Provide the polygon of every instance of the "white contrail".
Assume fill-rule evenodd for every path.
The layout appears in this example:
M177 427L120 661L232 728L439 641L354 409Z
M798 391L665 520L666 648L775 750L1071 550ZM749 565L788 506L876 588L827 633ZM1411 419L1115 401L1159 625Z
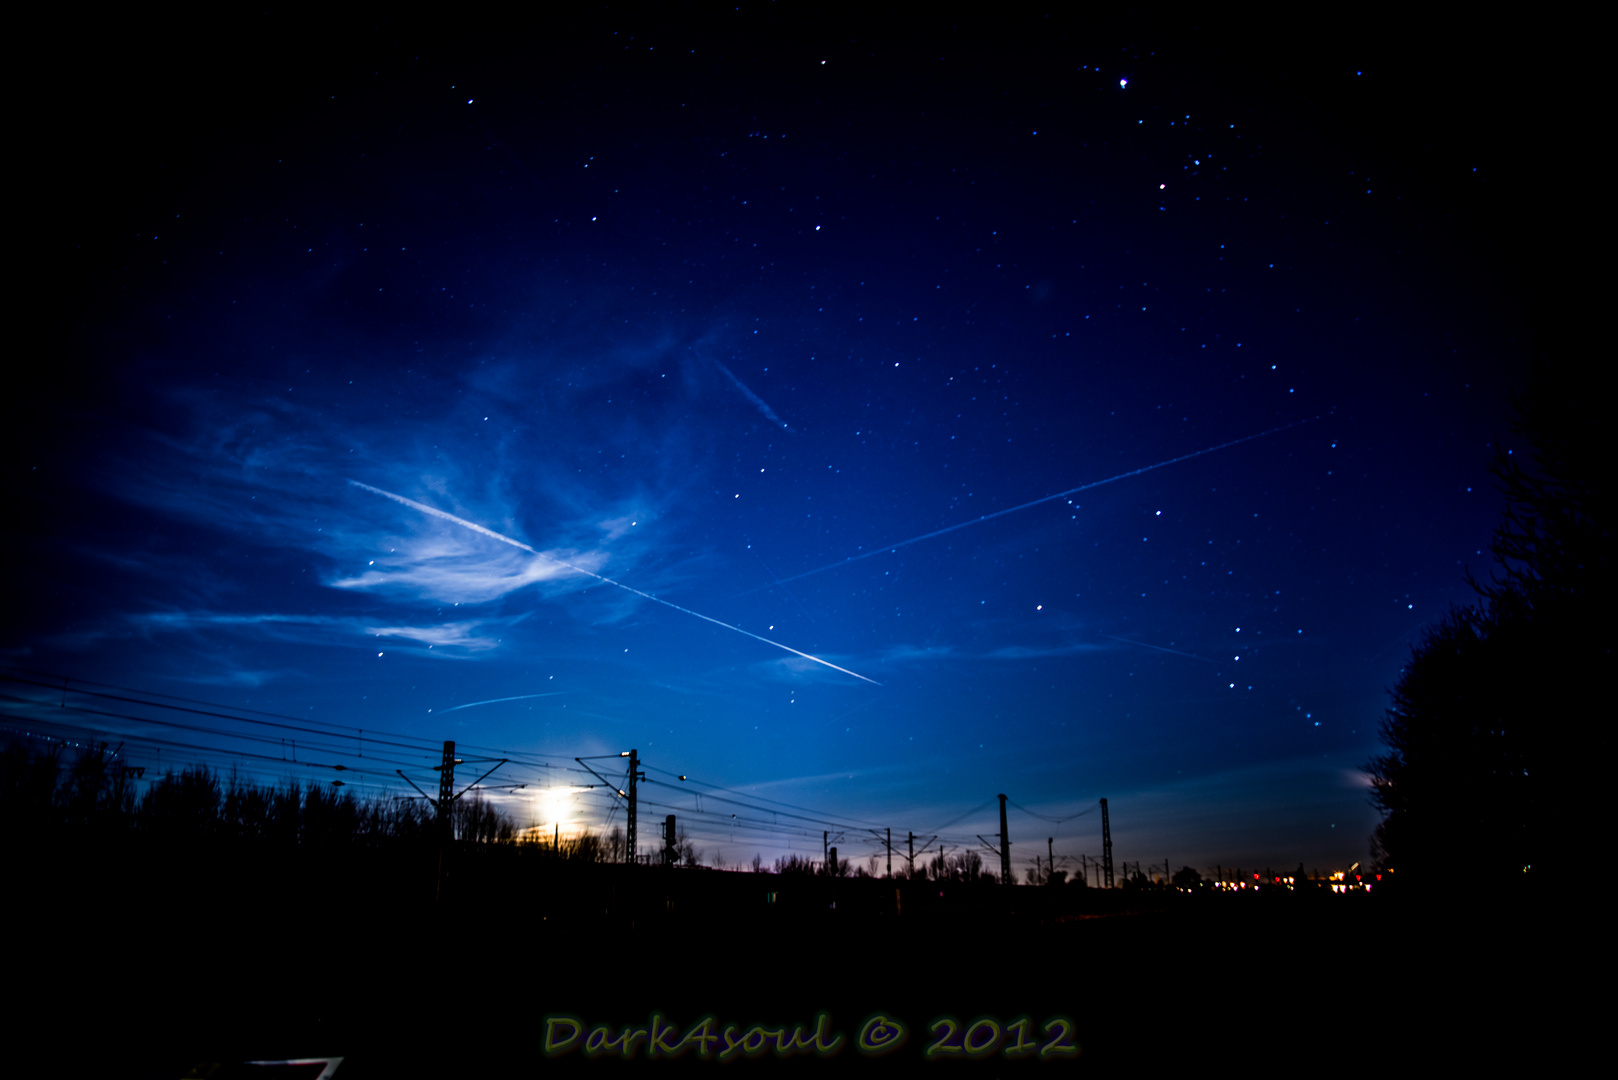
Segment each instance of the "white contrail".
M724 365L715 359L713 362L730 380L759 410L765 417L785 430L792 431L790 427L776 415L769 405L757 396L744 384Z
M506 543L540 557L547 558L531 546L493 531L485 527L435 508L373 486L352 479L348 482L355 486L390 499L416 510L451 522L501 542Z
M570 692L564 691L556 692L542 693L492 699L463 704L440 710L443 713L483 705L520 700L558 696Z
M868 558L885 553L1055 500L1209 454L1317 420L1318 416L1294 422L1135 469L1039 498L1011 507L852 556L840 561L777 580L770 585L761 586L736 595L743 596L844 566Z
M382 496L421 512L456 524L493 539L513 546L563 567L673 609L760 641L798 656L875 685L883 685L874 680L820 658L741 628L699 613L549 555L543 554L527 544L503 535L470 521L388 491L354 480L348 480L352 485Z

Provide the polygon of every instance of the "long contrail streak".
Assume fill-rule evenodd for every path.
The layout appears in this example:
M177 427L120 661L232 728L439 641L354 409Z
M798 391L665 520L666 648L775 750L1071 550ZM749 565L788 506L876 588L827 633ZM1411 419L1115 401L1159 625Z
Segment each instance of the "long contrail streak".
M1118 481L1140 475L1268 436L1316 420L1318 416L1294 422L1085 484L1033 500L862 553L837 562L796 574L739 594L746 595L844 566L994 519Z
M490 538L507 544L568 569L694 617L741 634L874 685L883 685L874 680L815 656L660 598L643 591L540 552L527 544L501 534L475 523L397 494L351 479L350 484L434 517L453 523Z
M515 696L461 704L440 711L444 713L482 705L563 695L569 691L554 692Z

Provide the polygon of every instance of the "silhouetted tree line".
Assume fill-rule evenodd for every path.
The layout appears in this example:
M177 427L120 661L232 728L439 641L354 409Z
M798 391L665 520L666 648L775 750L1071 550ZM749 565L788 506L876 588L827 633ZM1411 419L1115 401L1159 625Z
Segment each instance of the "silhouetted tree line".
M1485 583L1467 574L1479 601L1451 612L1424 633L1396 685L1380 732L1388 751L1369 762L1375 802L1386 814L1373 836L1373 856L1407 881L1462 875L1497 880L1570 867L1570 838L1591 827L1605 722L1612 708L1607 682L1612 670L1611 451L1598 441L1597 396L1568 372L1539 364L1517 406L1516 432L1527 444L1527 455L1497 448L1490 468L1507 505L1490 547L1497 567Z
M51 833L72 832L87 836L139 835L170 843L233 842L291 847L385 847L437 840L435 809L423 800L397 797L359 798L343 788L289 780L279 785L260 785L198 765L164 773L140 789L136 773L101 745L66 756L55 746L39 752L15 741L0 752L0 826L14 833L43 838ZM512 825L495 807L474 796L455 802L450 819L455 839L486 843L514 843L516 835Z

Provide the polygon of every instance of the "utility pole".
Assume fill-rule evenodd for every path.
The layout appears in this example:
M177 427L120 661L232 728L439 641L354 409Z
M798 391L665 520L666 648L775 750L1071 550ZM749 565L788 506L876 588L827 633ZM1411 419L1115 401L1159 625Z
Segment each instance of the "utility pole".
M672 814L666 816L664 827L664 865L672 867L677 862L678 854L676 843L676 816Z
M915 834L912 832L908 832L908 853L907 863L910 876L914 877L914 846Z
M444 742L441 763L438 767L440 774L439 798L436 806L439 841L438 869L435 885L435 906L441 902L447 855L453 837L452 810L454 795L454 768L456 761L454 753L455 743L451 740Z
M885 846L887 855L887 878L892 879L892 860L893 856L892 847L892 831L890 826L884 833L874 829L870 830L879 840L882 840Z
M1000 813L1000 826L1002 883L1008 885L1016 884L1012 878L1006 812L1006 795L999 793Z
M444 741L441 764L436 768L440 773L439 798L436 806L438 829L442 837L447 839L452 831L450 816L450 811L454 794L454 768L456 761L454 755L455 741Z
M1047 864L1049 868L1047 876L1048 881L1050 874L1054 872L1053 838L1048 837L1048 857Z
M632 749L619 755L629 757L629 774L627 792L626 853L626 863L634 864L638 858L637 839L637 780L641 778L639 773L638 750Z
M829 831L823 831L823 867L826 860L829 847Z
M438 872L435 887L435 905L441 900L443 878L446 874L445 866L449 850L453 842L453 825L452 812L455 801L508 761L502 758L458 794L454 790L454 767L464 762L454 756L455 746L454 741L444 741L441 763L433 768L440 773L439 797L435 800L399 768L395 772L435 807L435 829L439 838Z
M1114 881L1112 855L1112 842L1110 836L1110 828L1107 799L1101 798L1100 803L1102 818L1103 840L1103 865L1104 887L1110 889L1114 886Z

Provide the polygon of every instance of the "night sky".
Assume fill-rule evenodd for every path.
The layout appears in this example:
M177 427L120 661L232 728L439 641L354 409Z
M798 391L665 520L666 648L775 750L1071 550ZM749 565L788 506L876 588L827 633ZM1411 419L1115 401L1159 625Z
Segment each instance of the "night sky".
M995 793L1010 796L1014 862L1101 852L1098 798L1107 796L1118 861L1335 870L1364 858L1376 816L1362 775L1391 686L1422 626L1471 596L1503 504L1485 468L1535 348L1552 348L1554 130L1528 42L1305 31L1293 50L1268 51L1233 27L1089 27L1045 18L889 32L825 23L776 4L660 24L607 13L536 26L304 28L263 15L190 52L170 26L112 26L61 51L54 105L36 120L37 302L53 329L7 380L7 673L72 692L7 683L4 727L33 739L112 740L149 773L198 761L266 780L345 781L356 794L412 794L395 767L425 786L442 739L473 757L518 757L489 780L518 823L621 824L572 759L638 748L648 768L641 841L675 811L708 862L821 853L823 828L862 866L887 826L962 852L999 829ZM190 698L194 714L79 694L74 686L129 698Z

